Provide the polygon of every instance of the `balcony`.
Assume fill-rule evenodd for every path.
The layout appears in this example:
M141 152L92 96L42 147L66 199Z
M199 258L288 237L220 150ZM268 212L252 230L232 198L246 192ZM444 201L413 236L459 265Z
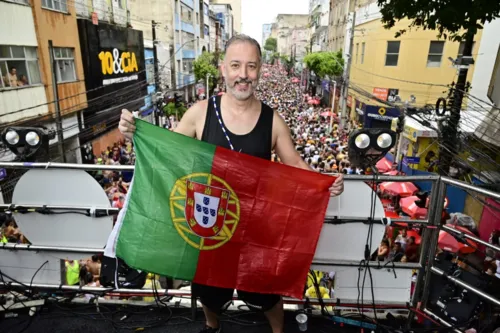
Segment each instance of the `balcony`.
M181 0L182 3L194 10L194 1L192 0Z
M127 9L119 7L118 3L114 2L110 5L107 0L74 0L74 4L76 13L78 17L87 18L91 18L94 11L97 15L99 21L122 26L127 26L128 23L130 23L130 16Z
M183 49L182 52L182 57L184 58L191 59L195 59L196 57L196 50L190 49Z
M43 85L36 85L38 86L23 87L11 89L0 90L0 114L7 114L22 109L32 107L36 105L46 104L47 100L45 90ZM8 123L27 118L45 115L49 113L48 105L43 105L38 107L30 109L20 112L7 115L2 117L2 123Z
M181 21L181 30L192 34L195 34L195 30L192 24L187 23L183 21Z

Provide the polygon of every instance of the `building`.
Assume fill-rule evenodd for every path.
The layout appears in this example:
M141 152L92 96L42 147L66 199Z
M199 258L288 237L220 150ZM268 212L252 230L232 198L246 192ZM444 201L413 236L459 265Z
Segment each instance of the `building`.
M85 77L85 88L87 92L88 107L84 110L81 125L80 142L84 151L91 150L97 156L123 137L117 129L122 107L132 110L139 110L144 107L150 83L146 80L145 52L143 32L130 28L130 23L126 0L114 1L95 1L78 0L82 4L79 8L77 21L78 29L78 34ZM85 159L84 162L94 162Z
M309 24L310 30L311 46L312 52L327 51L328 34L329 16L330 6L328 0L309 0Z
M165 91L172 86L172 71L171 67L176 65L170 59L174 52L173 47L174 30L172 29L173 25L173 13L171 4L172 0L128 0L128 6L130 13L130 20L132 28L143 32L145 56L146 76L148 84L148 96L145 101L145 105L139 111L142 118L152 123L154 118L153 111L152 95L157 91ZM156 87L155 81L154 62L154 49L155 45L157 50L159 78L160 86ZM155 21L156 44L153 43L152 28L152 21Z
M213 4L221 4L225 5L226 4L230 5L232 14L233 16L233 25L231 29L231 36L234 34L240 34L242 31L242 12L241 1L243 0L211 0L210 3Z
M380 20L380 12L375 2L356 10L356 29L352 54L352 63L350 73L350 83L359 89L366 91L385 101L400 103L408 102L410 105L421 106L428 104L435 105L438 98L447 96L442 92L447 89L442 86L449 84L456 79L457 70L448 59L457 57L461 52L463 44L438 38L437 31L418 29L413 29L395 39L395 32L408 27L411 21L403 20L399 22L390 30L385 29ZM355 103L358 114L366 119L366 105L383 106L374 100L369 99L350 89L355 98ZM387 110L377 107L371 117L377 120L376 126L388 127L392 119L386 114ZM481 38L481 30L477 35L473 53L477 53ZM469 71L468 81L473 77L474 65ZM355 117L354 113L350 114Z
M172 5L174 9L174 35L175 49L174 53L175 61L175 84L173 88L178 91L183 92L185 100L188 101L196 96L195 91L195 78L193 68L193 62L201 52L200 30L200 1L186 0L173 1ZM201 35L202 39L205 38Z
M481 43L478 49L473 50L473 55L477 53L476 63L473 65L474 71L470 93L474 98L469 98L468 105L468 109L473 110L479 110L487 115L475 133L476 137L484 141L497 147L500 147L500 143L498 139L500 132L500 52L500 36L498 32L500 28L500 18L489 23L485 23L482 33Z
M202 21L201 19L200 26L200 35L203 36L200 46L202 52L209 52L210 48L210 30L209 5L209 1L207 0L200 0L200 8L203 8L203 15L201 15Z
M232 8L230 4L210 4L210 8L215 14L223 26L222 42L224 46L228 40L233 36L234 32L234 20L233 15Z
M293 33L296 29L299 30L304 28L308 26L309 15L305 14L279 14L276 19L275 26L273 25L271 32L271 36L273 36L275 30L277 41L277 51L281 55L285 55L290 56L291 52L296 52L300 53L304 51L298 49L299 45L292 48L293 44ZM296 32L296 38L298 38L298 34Z
M262 33L261 48L263 48L267 39L271 36L272 30L272 24L263 24L262 27Z
M0 39L0 78L0 103L2 103L4 116L0 120L4 124L15 124L19 126L42 126L57 133L56 137L49 142L49 155L42 158L53 161L81 163L80 144L78 135L80 131L79 126L80 112L87 107L82 61L78 39L75 7L73 3L59 2L55 5L53 1L31 3L24 1L0 2L0 28L2 32ZM21 29L15 23L19 20L24 22ZM10 160L15 157L8 153L4 158ZM62 145L58 142L62 137Z

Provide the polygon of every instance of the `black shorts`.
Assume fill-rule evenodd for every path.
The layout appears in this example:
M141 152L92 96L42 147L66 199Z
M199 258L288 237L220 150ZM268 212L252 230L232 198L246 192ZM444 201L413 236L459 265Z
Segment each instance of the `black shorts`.
M220 313L223 307L231 301L232 301L233 293L234 289L214 287L193 283L192 282L191 289L193 296L200 299L201 303L215 313ZM272 294L263 294L241 291L237 290L238 298L246 303L250 309L265 312L271 309L281 300L281 296Z

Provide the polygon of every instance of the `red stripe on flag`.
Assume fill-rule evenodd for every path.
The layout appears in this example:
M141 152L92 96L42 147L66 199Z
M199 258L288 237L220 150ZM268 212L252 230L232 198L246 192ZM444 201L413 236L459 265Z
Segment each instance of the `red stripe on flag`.
M302 298L304 285L317 245L329 199L329 188L334 181L334 177L322 175L318 173L295 168L257 158L218 147L213 158L212 174L225 180L232 188L238 197L240 205L240 216L239 223L230 241L216 249L200 251L194 282L209 285L253 292L277 294ZM212 186L220 186L217 182Z

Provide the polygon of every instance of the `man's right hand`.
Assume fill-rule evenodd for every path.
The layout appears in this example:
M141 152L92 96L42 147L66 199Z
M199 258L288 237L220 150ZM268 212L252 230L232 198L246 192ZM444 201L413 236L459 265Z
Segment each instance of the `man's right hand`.
M125 109L122 109L122 112L118 128L121 133L127 138L132 140L135 129L136 131L135 120L133 114L129 111Z

